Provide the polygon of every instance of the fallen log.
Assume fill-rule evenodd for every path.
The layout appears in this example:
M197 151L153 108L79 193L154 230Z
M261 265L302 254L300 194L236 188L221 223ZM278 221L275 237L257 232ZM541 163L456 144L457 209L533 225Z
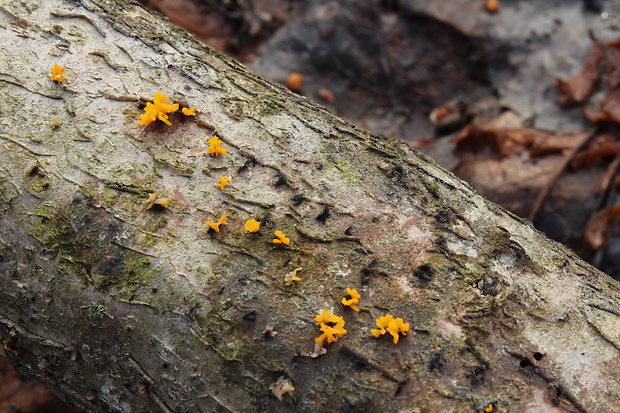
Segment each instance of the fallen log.
M618 283L538 232L530 224L477 195L472 188L406 145L357 128L315 104L258 75L134 3L118 0L52 0L40 3L0 2L0 85L4 93L0 106L0 332L3 352L21 372L36 377L69 402L91 412L409 411L414 412L525 411L620 411L620 382L617 377L620 319ZM174 107L195 109L195 117Z

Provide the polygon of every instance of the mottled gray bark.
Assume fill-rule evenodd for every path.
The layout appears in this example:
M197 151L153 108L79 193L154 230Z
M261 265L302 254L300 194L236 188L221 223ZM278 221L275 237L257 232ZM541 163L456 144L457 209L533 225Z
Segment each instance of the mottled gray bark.
M480 197L467 185L405 145L379 137L340 120L318 106L253 73L140 7L120 0L49 0L38 2L4 0L0 2L0 260L0 335L4 352L22 372L35 376L70 402L92 412L333 411L467 412L488 410L499 411L620 411L618 284L518 218ZM157 122L145 128L137 124L144 103L157 92L164 93L175 103L196 108L197 117L171 114L172 127ZM320 332L313 318L325 308L344 318L348 332L317 358L308 357ZM390 336L372 337L376 319L389 313L411 324L409 334L394 345ZM359 314L340 304L347 287L360 290ZM208 156L208 137L219 136L228 152L218 157ZM68 69L60 86L48 79L54 63ZM171 200L168 208L147 208L149 193ZM278 379L295 387L277 399L270 388ZM228 223L215 232L203 223L228 214ZM261 221L261 230L251 234L242 228L248 218ZM292 239L290 245L272 243L277 229ZM283 277L299 266L299 281L287 286ZM216 188L220 175L232 177L225 189Z

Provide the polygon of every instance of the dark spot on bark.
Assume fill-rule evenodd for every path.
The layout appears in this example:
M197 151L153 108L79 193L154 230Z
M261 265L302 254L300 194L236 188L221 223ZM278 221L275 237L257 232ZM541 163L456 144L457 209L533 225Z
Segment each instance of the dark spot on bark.
M157 213L159 214L164 212L168 209L167 208L159 204L153 204L149 210L148 211Z
M486 276L479 281L477 285L483 294L496 296L501 292L501 288L498 276L495 274Z
M349 227L344 231L345 235L350 236L354 235L353 234L352 227Z
M41 176L45 176L42 174L40 174L40 170L38 166L34 166L28 173L28 177L32 177L31 178L39 175Z
M482 366L472 366L466 369L465 376L469 379L471 384L475 386L483 384L484 380L484 373L486 369Z
M330 210L328 206L324 206L324 208L322 212L316 217L316 220L320 222L325 223L328 218L329 218L330 214Z
M537 361L541 361L544 356L545 355L539 352L535 352L533 355L533 358Z
M516 258L521 259L525 258L527 256L522 246L518 243L512 240L511 240L505 244L505 247L509 250L514 254Z
M250 280L250 276L246 274L245 274L243 275L242 275L237 279L238 283L244 286L248 285Z
M105 255L99 264L99 272L105 275L113 275L119 272L122 266L122 260L119 256L113 255Z
M437 223L444 225L449 223L450 219L449 218L449 211L447 210L442 210L435 216Z
M523 359L522 359L519 364L520 364L520 367L525 368L532 366L534 364L527 358Z
M247 160L245 162L242 166L238 168L237 172L240 174L242 173L251 167L252 167L258 164L254 158L254 157L249 156L245 155L247 156Z
M247 313L243 316L243 321L250 323L254 323L256 321L257 317L257 312L253 310Z
M429 363L428 369L430 372L435 371L441 372L443 369L445 363L443 357L443 351L439 350L441 351L436 351L432 353Z
M283 187L281 186L286 186L290 187L290 186L285 176L281 174L279 174L278 173L276 182L274 184L275 187L278 188Z
M406 384L407 385L410 381L410 377L408 377L398 383L397 388L394 394L396 396L398 396L402 391Z
M299 194L297 195L296 195L292 198L292 202L293 206L298 206L302 204L305 200L305 198L303 195Z
M445 238L446 237L440 236L435 239L435 245L441 249L444 250L447 248L447 242Z
M386 274L378 270L374 270L370 268L365 268L361 270L361 283L363 286L368 285L371 280L378 277L383 276L383 277L387 276Z
M323 164L319 162L315 164L315 168L318 170L322 170L323 168Z
M424 281L431 281L434 277L436 271L433 266L429 263L427 263L420 266L414 271L414 275L420 279Z

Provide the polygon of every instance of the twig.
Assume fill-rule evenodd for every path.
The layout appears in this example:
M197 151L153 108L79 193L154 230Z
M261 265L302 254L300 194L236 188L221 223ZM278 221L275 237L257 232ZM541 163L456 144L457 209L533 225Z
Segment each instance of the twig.
M618 150L616 156L610 165L609 165L605 174L601 180L595 191L595 195L599 196L607 191L609 187L612 182L614 177L620 166L620 150Z

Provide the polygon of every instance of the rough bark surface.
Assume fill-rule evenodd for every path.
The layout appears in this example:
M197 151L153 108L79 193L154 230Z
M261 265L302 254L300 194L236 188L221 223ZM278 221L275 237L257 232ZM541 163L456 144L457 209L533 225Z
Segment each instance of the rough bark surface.
M43 2L0 1L0 148L0 335L4 352L21 371L36 377L71 402L91 412L360 411L442 412L497 411L619 411L620 292L618 284L521 220L477 195L469 186L403 144L376 136L338 119L324 109L251 72L139 6L119 0L51 0ZM173 126L154 124L146 128L137 124L143 105L157 92L165 93L174 102L197 108L198 117L171 116ZM319 329L313 319L324 307L345 318L347 333L316 359L299 354L312 352ZM410 323L411 331L395 345L389 337L374 338L375 319L389 313ZM360 290L359 314L340 304L347 287ZM208 156L208 136L219 136L229 152L219 157ZM270 388L282 376L296 388L278 400ZM170 199L169 209L146 209L149 192ZM49 71L55 63L67 68L67 78L59 86L49 80ZM203 224L224 214L230 215L219 234ZM273 244L274 230L281 230L293 240L289 246ZM244 232L243 223L252 217L263 224L258 233ZM287 287L283 276L299 266L301 281ZM216 187L220 175L233 178L223 191Z

